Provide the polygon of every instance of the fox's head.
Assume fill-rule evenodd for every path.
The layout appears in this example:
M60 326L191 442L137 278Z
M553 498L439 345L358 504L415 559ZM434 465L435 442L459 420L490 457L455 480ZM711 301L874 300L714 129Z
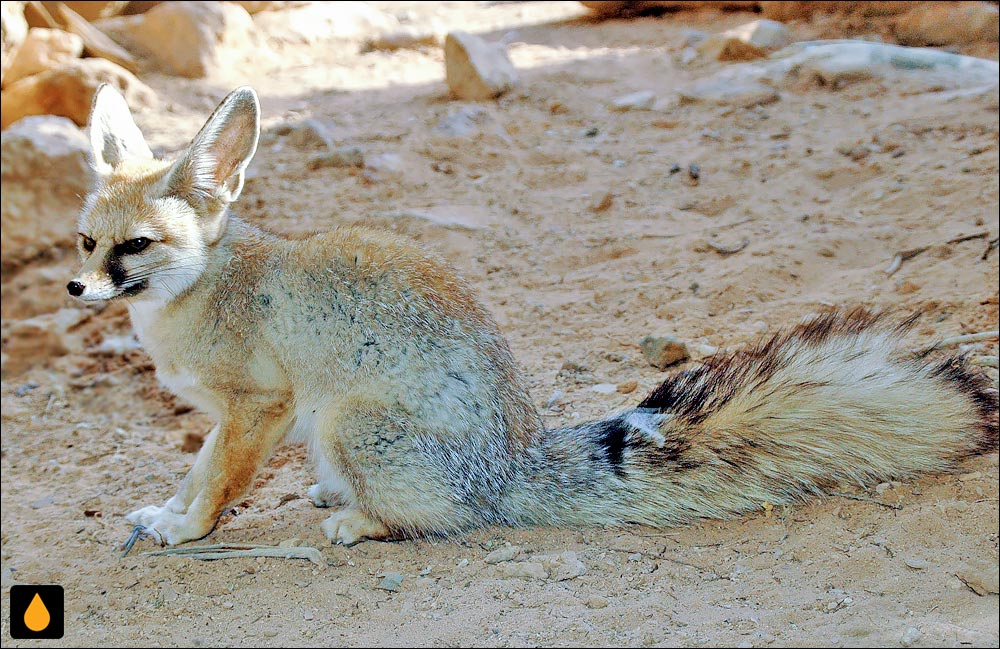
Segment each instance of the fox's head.
M238 198L244 183L244 173L256 149L259 136L259 104L255 91L245 86L227 95L186 150L175 162L156 160L133 119L124 98L112 87L104 84L95 94L89 122L92 163L99 177L94 190L86 199L78 221L78 248L84 266L66 288L72 296L88 301L122 298L168 301L188 290L205 268L207 249L217 243L225 231L228 205Z

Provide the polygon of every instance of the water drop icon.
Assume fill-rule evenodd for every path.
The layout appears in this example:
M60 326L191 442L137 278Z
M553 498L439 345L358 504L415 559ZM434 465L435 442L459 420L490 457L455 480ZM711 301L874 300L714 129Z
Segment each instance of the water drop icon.
M51 618L49 613L38 593L35 593L34 597L24 613L24 622L28 629L34 632L39 632L45 629L49 625Z

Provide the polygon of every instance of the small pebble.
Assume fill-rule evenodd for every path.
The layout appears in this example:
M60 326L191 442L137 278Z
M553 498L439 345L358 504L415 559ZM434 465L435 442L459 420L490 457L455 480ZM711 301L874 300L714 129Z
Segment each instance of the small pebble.
M917 628L912 626L907 628L900 638L900 642L902 646L907 647L911 646L917 642L922 636L922 632Z
M393 572L391 573L387 573L379 583L376 588L390 592L397 592L404 578L401 574Z
M624 394L627 394L635 391L638 386L638 382L635 380L630 380L617 385L617 392Z
M500 548L489 553L484 559L485 563L493 565L505 562L511 561L516 558L520 551L520 548L516 546L509 546Z

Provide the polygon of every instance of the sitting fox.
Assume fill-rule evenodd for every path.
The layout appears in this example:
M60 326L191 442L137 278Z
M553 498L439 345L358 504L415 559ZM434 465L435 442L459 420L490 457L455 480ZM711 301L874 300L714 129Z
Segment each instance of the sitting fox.
M66 288L83 301L124 300L139 339L156 364L158 377L170 390L213 416L217 422L176 494L160 506L143 507L127 516L162 544L177 544L207 536L226 507L239 500L279 441L305 440L318 466L319 482L307 491L315 505L338 507L321 527L333 543L447 534L485 525L544 526L643 524L668 527L705 517L723 518L824 493L839 483L865 484L954 469L963 459L998 447L997 393L988 379L956 357L930 364L901 347L907 324L894 326L863 310L824 314L746 350L716 357L698 368L673 374L632 410L577 426L547 431L521 383L513 356L497 326L466 284L443 260L392 234L349 227L292 242L266 232L230 214L259 141L259 102L252 88L238 88L222 102L184 153L174 162L155 160L121 95L107 85L97 91L88 128L98 182L79 216L80 272Z

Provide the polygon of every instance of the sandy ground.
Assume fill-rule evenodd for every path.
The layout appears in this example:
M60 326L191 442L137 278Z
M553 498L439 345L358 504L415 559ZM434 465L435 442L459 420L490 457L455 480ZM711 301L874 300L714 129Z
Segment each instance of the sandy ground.
M863 304L902 314L923 311L912 345L998 325L998 254L983 252L998 230L998 111L996 93L947 101L938 93L900 83L862 82L836 90L805 85L753 110L692 104L666 112L609 112L608 100L640 89L661 92L722 68L721 62L685 67L677 62L686 28L716 30L751 20L747 13L668 16L598 23L579 19L576 3L383 4L396 12L409 6L414 22L436 18L496 38L509 33L512 58L523 71L523 88L483 108L478 136L452 138L434 130L441 118L469 106L447 99L439 50L358 53L358 46L286 47L283 68L239 71L216 83L149 76L161 105L136 117L154 146L171 153L183 146L230 87L251 82L261 93L265 134L237 211L269 229L294 236L347 223L365 223L400 231L443 253L470 280L509 338L537 404L551 426L600 416L635 402L664 376L644 361L636 343L645 335L673 334L689 342L732 348L831 305ZM918 646L998 646L998 596L974 592L965 582L996 583L998 555L998 454L970 460L961 474L884 485L794 507L679 529L486 529L449 540L329 546L318 526L327 513L303 498L315 475L301 446L284 446L207 541L275 544L293 538L320 549L328 566L276 558L207 562L147 555L149 540L121 559L117 548L130 532L125 513L168 498L194 458L189 440L207 432L209 421L159 388L144 352L99 353L101 341L131 334L125 310L112 304L80 326L84 348L2 381L2 536L4 645L26 645L9 639L7 590L12 583L59 583L66 587L66 636L39 646L153 645L585 645L898 646L904 637ZM73 305L62 288L76 266L75 252L65 251L3 276L2 313L6 322ZM309 155L274 133L275 124L309 117L329 121L339 143L402 158L402 169L368 173L356 168L306 169ZM483 557L506 543L521 548L520 559L574 551L587 574L562 583L510 577ZM867 27L830 20L794 28L803 37L865 35ZM931 246L889 277L884 271L896 251ZM593 384L639 382L633 394L599 394ZM837 151L846 145L879 144L857 161ZM378 588L386 574L403 576L395 593ZM747 239L744 250L725 256L708 245L731 246ZM988 236L949 245L954 238L983 232ZM996 45L973 52L996 60ZM995 342L975 349L996 354Z

